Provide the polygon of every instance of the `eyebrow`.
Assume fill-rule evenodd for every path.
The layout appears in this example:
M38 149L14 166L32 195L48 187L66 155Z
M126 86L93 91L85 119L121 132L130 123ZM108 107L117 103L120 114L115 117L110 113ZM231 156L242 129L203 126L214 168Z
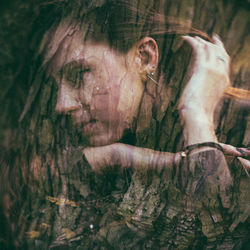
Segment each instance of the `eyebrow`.
M88 65L86 61L86 59L81 59L79 60L74 60L62 66L58 71L58 73L60 73L69 68L73 68L81 66L86 66Z

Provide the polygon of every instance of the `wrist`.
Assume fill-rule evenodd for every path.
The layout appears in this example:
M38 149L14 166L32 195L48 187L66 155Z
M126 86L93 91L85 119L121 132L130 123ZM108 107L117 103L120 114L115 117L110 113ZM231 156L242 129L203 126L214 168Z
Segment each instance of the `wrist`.
M185 109L187 108L180 110L180 114L183 126L184 126L183 130L184 136L184 142L185 146L192 144L200 143L209 141L212 142L218 142L217 138L214 131L213 116L208 114L200 109L198 111L195 107L195 109Z
M196 104L198 105L192 103L192 104L185 105L179 106L179 112L180 118L183 124L189 124L194 126L201 125L206 125L206 124L210 126L213 125L213 112L211 112L207 110L200 105Z
M198 143L189 145L185 147L185 150L181 153L184 153L184 156L190 155L191 154L196 151L196 152L200 152L204 150L204 147L206 151L207 149L207 147L219 150L223 153L224 153L224 151L222 147L219 143L215 142L201 142L203 143Z

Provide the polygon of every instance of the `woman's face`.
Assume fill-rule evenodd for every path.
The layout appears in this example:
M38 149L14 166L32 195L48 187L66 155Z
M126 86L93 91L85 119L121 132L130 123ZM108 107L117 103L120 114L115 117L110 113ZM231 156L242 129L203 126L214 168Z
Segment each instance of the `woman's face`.
M96 146L108 144L115 142L121 139L125 130L131 127L134 119L137 115L140 102L144 88L138 68L138 61L136 57L136 52L133 48L125 55L119 53L111 49L108 45L104 44L89 42L83 42L79 35L75 33L73 36L70 36L61 43L51 62L52 74L56 80L58 85L58 91L56 109L57 112L67 114L72 118L72 122L76 126L83 137L91 145Z

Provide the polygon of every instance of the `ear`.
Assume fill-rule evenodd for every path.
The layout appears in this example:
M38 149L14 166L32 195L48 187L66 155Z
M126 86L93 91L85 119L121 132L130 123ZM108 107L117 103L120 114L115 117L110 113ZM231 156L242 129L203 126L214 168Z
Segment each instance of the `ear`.
M140 68L140 72L142 75L142 76L146 77L146 75L151 73L154 72L158 65L158 55L159 57L158 50L158 46L156 42L153 38L149 37L143 37L136 45L137 53L136 53L139 58Z

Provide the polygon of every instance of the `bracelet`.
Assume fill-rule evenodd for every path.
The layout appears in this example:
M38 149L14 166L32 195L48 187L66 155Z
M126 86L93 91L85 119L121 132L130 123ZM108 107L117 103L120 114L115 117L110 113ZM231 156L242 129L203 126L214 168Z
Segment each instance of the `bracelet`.
M224 153L222 146L218 143L212 142L205 142L203 143L199 143L186 146L184 151L182 153L181 151L181 156L184 157L185 157L193 150L197 148L205 147L206 146L215 148L219 150Z

